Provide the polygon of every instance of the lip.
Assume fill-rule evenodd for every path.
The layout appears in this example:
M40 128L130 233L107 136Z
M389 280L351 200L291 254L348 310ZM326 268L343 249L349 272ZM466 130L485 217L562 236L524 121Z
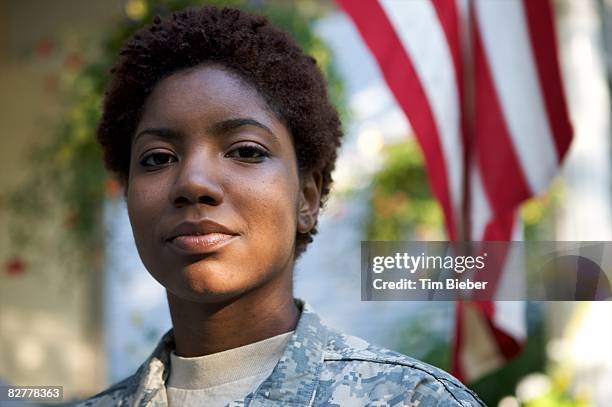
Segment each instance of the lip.
M198 254L206 254L214 252L218 250L236 237L235 235L230 235L218 233L210 233L203 235L185 235L179 236L170 241L170 247L181 254L187 255Z
M223 225L208 219L204 219L196 222L183 222L173 229L166 241L172 249L182 255L205 254L215 252L236 238L239 235Z

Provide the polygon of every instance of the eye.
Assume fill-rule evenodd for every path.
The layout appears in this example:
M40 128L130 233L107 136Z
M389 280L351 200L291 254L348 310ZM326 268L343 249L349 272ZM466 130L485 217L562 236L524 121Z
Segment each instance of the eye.
M241 161L248 162L260 162L269 157L269 153L263 148L253 144L244 144L235 148L225 155L228 157L235 158Z
M162 166L169 164L176 161L176 158L172 155L168 153L158 152L154 152L145 156L141 159L140 164L145 167L149 167Z

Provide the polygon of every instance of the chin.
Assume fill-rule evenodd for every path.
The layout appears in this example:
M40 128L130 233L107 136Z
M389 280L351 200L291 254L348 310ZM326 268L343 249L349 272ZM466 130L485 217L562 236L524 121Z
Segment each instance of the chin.
M246 291L248 291L248 282L237 281L236 274L220 272L207 265L206 266L196 263L181 270L173 276L173 281L163 285L170 290L176 297L195 302L210 303L226 301L238 297Z
M196 303L207 304L215 304L228 303L240 297L240 293L228 293L224 292L200 291L184 289L177 292L173 292L174 296L182 300Z
M168 289L174 296L183 300L194 302L210 304L215 303L226 302L239 297L244 291L212 286L209 284L192 284L186 283L172 289Z

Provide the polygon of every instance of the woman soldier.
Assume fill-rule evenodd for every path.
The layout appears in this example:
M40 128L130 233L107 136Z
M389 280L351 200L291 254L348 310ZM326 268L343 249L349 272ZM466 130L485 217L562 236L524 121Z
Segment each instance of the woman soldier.
M343 132L336 112L328 99L325 82L315 62L285 33L270 25L265 18L234 9L203 8L180 11L135 34L124 46L105 97L98 135L107 168L116 174L124 186L130 220L139 255L150 274L166 289L173 328L163 336L153 353L132 376L88 400L82 405L227 406L350 406L365 405L472 406L483 405L476 395L446 372L327 327L306 303L293 297L292 279L295 262L316 233L318 212L330 190L332 172Z

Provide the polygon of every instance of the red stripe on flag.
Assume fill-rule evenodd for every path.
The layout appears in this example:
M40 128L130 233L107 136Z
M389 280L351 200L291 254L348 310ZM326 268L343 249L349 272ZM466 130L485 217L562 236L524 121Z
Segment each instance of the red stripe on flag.
M459 15L456 6L455 0L431 0L437 16L440 21L452 58L455 74L455 78L459 89L463 89L463 79L461 50L461 38L459 26Z
M495 325L494 319L496 311L494 302L488 301L477 301L472 304L476 305L476 309L485 317L484 319L494 338L500 352L507 360L512 358L520 352L522 348L522 344Z
M463 367L463 363L461 361L461 352L463 348L463 343L464 335L463 328L464 308L467 304L462 301L457 301L455 305L455 326L452 346L451 365L451 374L463 382L466 380L465 371Z
M487 276L479 275L478 280L484 281L488 281L487 289L485 293L493 298L498 289L499 282L505 270L508 259L508 254L510 250L510 244L507 244L502 247L498 247L498 251L492 251L489 255L489 259L487 267ZM483 236L479 238L483 241L512 241L516 211L509 211L500 215L488 223Z
M541 92L544 100L547 116L553 135L559 161L562 159L569 147L572 137L572 129L565 100L558 61L557 46L553 16L550 1L543 1L523 0L524 7L532 51L536 65Z
M516 356L521 352L523 347L523 343L518 341L513 337L497 327L495 324L494 320L490 318L486 318L486 322L494 338L500 353L504 356L506 360L510 360ZM494 308L496 303L491 303Z
M521 351L522 345L515 339L502 330L497 327L494 322L494 319L496 311L494 302L488 301L476 301L472 303L476 305L476 309L485 317L484 319L496 341L499 351L503 354L506 359L510 359L517 355Z
M498 215L487 224L484 234L485 235L479 238L484 241L507 241L512 240L512 235L515 218L515 211L508 211Z
M516 153L501 107L495 87L477 22L473 18L471 31L473 36L475 67L475 75L478 79L475 91L475 138L476 154L486 194L493 210L493 218L514 208L521 202L529 197L531 193L519 162Z
M365 42L375 57L390 88L399 104L407 116L424 153L427 172L433 193L441 204L445 217L446 226L451 240L456 240L455 218L452 209L446 165L440 142L439 133L429 103L414 67L386 14L378 2L373 0L354 1L348 0L337 1L352 18Z

